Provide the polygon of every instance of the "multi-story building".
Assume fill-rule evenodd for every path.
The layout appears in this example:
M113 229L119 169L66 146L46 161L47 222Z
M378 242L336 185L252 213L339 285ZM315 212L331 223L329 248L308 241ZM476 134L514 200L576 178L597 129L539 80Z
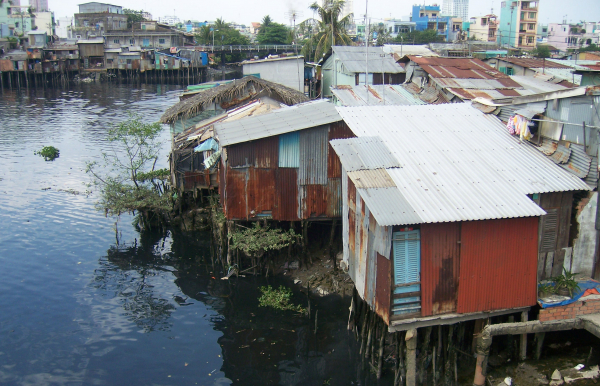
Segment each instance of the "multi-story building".
M105 39L107 45L116 47L121 46L138 46L144 48L149 48L162 49L190 44L193 42L193 34L183 32L173 28L169 28L159 24L155 21L146 21L138 23L134 23L133 28L123 31L109 31L105 33Z
M489 15L474 17L470 19L469 28L469 38L481 41L495 42L497 37L498 21L498 16L491 14L487 14Z
M538 17L539 1L514 1L509 0L501 2L501 8L500 21L498 29L498 41L500 45L510 47L525 49L533 49L536 45L536 40Z
M127 29L127 15L124 14L122 6L117 6L105 3L91 2L79 5L79 13L74 15L75 25L72 27L73 37L79 39L88 39L102 36L108 31L121 31Z
M0 34L4 37L21 35L36 28L35 20L35 16L28 12L28 6L21 6L13 5L7 0L0 0Z
M152 20L152 14L148 12L143 11L142 13L142 17L147 20Z
M160 16L159 21L161 24L165 24L170 26L174 26L180 23L181 23L181 21L178 17L173 15L174 16L167 16L161 17Z
M49 11L37 11L33 13L35 17L35 23L38 28L38 31L43 31L49 36L55 35L55 24L54 13Z
M442 9L441 11L442 15L447 16L453 16L461 18L463 20L468 20L469 16L469 0L444 0L442 5Z
M48 5L48 0L29 0L30 7L35 11L40 12L44 12L49 10Z
M408 33L416 30L416 23L414 22L397 19L384 19L384 23L387 30L388 30L392 37L396 37L399 34Z
M416 31L432 30L436 30L438 35L443 36L446 41L453 41L453 33L455 33L453 26L462 24L450 16L442 16L441 8L437 5L428 6L424 5L413 5L412 12L411 21L416 23Z
M62 39L73 39L71 32L71 27L73 27L74 21L74 17L62 17L62 18L56 18L55 32L58 37Z
M544 25L538 24L537 35L537 43L540 44L548 44L548 25Z
M565 19L562 23L550 23L548 26L548 44L549 44L565 52L569 50L574 50L594 44L598 45L600 37L600 23L590 23L568 24Z

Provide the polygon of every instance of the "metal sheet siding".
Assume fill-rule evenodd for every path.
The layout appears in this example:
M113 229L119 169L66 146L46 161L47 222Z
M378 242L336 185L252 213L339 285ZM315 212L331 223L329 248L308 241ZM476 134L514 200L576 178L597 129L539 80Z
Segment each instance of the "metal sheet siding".
M272 215L274 220L285 221L295 221L299 220L297 213L298 211L298 202L297 198L298 194L297 175L297 168L277 168L275 174L275 203Z
M298 168L300 165L300 159L299 146L300 136L298 132L293 132L291 133L279 135L279 153L278 166L281 168Z
M536 217L481 221L463 222L461 232L461 245L460 268L457 311L461 313L469 313L530 306L535 305L537 300L538 221Z
M255 164L256 168L275 168L278 166L279 140L278 136L274 136L257 140L253 142L254 146Z
M329 143L328 142L327 165L327 174L328 178L337 178L341 177L341 163L338 156ZM351 130L347 126L344 121L334 122L329 125L329 131L328 138L329 140L338 139L351 138L355 137Z
M364 248L366 251L366 262L367 270L366 268L365 299L372 308L372 309L376 309L376 288L377 270L376 266L377 260L376 252L372 249L373 241L375 237L374 233L374 229L376 222L373 216L369 214L369 215L365 217L364 226L365 226L366 242ZM367 207L367 209L365 213L369 212Z
M232 168L239 167L246 167L255 165L254 150L254 145L251 141L246 143L244 143L228 147L228 154L227 165Z
M559 99L557 109L553 108L552 103L548 103L548 107L546 110L546 116L555 120L572 123L577 125L564 124L562 134L562 140L580 144L584 143L582 122L584 122L588 125L592 125L594 108L590 108L593 102L592 97L588 96L582 96L580 97ZM585 136L588 144L590 143L590 135L593 131L588 129Z
M342 213L347 213L344 211L342 212L343 203L342 192L342 178L331 178L328 179L325 191L326 211L326 216L331 218L340 217L342 216Z
M226 189L225 196L226 200L225 202L227 219L246 219L247 208L246 193L246 187L248 171L248 168L234 169L228 167L226 171Z
M299 185L299 192L301 198L302 196L301 205L301 218L305 219L324 216L328 207L325 198L325 186L317 184L311 184L309 185Z
M459 285L460 255L460 222L453 223L421 224L421 262L422 316L428 316L446 313L455 312L457 304L457 293Z
M249 168L247 188L246 192L247 196L247 202L248 210L247 217L252 218L265 211L272 211L275 205L275 194L276 190L275 177L275 169L260 169L253 167Z
M382 168L388 168L401 167L401 165L391 152L382 138L378 136L368 137L370 136L362 136L358 138L333 140L330 143L348 172L363 170L368 170Z
M350 273L354 282L356 284L356 278L354 274L356 262L356 243L355 245L356 237L355 235L356 231L356 190L351 180L347 178L347 184L348 188L347 192L348 208L348 251L349 255L348 260L349 273Z
M327 181L327 165L328 133L329 129L328 126L320 126L322 127L313 128L300 131L299 136L299 151L300 155L299 176L299 185L316 184L326 185Z
M342 211L340 214L342 217L342 231L343 253L343 261L348 267L349 259L349 218L348 191L348 178L346 172L342 169L341 185L341 189L340 194L342 198Z
M385 257L378 253L376 253L377 258L376 263L376 267L377 271L376 280L375 308L375 312L383 319L385 323L389 325L389 319L391 299L390 297L391 283L391 276L392 268L390 259Z

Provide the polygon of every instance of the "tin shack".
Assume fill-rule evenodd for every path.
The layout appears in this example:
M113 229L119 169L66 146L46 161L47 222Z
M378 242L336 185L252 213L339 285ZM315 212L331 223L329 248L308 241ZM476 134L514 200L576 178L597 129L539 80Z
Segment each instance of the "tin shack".
M337 107L338 112L357 138L330 141L342 164L343 227L344 261L355 284L358 294L388 325L391 332L432 325L449 324L526 310L537 302L538 229L539 219L547 213L532 200L534 195L590 190L585 182L555 164L539 152L508 133L505 126L494 116L486 114L466 104L369 107Z
M290 107L285 107L262 115L243 118L235 121L215 124L216 138L222 149L219 190L225 215L230 220L248 220L266 218L281 221L314 220L341 217L341 167L337 156L328 144L329 140L355 136L342 121L334 105L323 99Z

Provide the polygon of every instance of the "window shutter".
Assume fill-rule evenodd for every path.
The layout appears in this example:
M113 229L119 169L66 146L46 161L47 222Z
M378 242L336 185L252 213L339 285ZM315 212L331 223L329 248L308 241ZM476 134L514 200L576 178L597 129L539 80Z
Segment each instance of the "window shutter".
M540 248L540 252L551 252L555 251L556 247L558 227L558 209L546 209L547 214L543 217L542 232L541 243Z

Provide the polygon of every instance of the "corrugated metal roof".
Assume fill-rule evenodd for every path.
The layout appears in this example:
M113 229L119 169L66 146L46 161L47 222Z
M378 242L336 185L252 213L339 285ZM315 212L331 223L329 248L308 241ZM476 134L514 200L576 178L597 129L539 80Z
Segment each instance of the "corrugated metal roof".
M365 72L367 52L366 47L356 46L334 46L333 51L343 66L344 70L351 73L358 73ZM404 73L405 71L394 59L391 54L386 54L381 47L368 47L369 65L369 72L378 73Z
M353 171L347 173L354 183L357 188L365 189L376 188L380 188L397 187L385 169L381 168L382 169L365 170Z
M550 159L557 164L563 164L567 163L570 157L571 153L571 149L566 147L563 145L559 144L556 149L554 153L550 156Z
M525 58L510 57L506 58L499 59L502 61L514 64L522 67L531 68L543 68L544 66L547 68L571 68L564 64L558 63L557 61L545 60L537 58Z
M405 105L426 104L422 101L414 97L411 93L404 90L403 85L369 85L369 93L367 98L367 88L363 85L355 86L342 86L332 87L331 90L340 103L344 106L386 105Z
M570 148L571 151L568 163L559 165L574 174L580 178L585 178L589 173L592 160L586 153L583 145L571 144Z
M495 79L467 79L445 78L432 78L433 81L442 87L462 88L467 89L480 89L484 90L489 89L520 88L522 87L518 84L514 84L509 86L504 85L505 82L500 82Z
M350 128L360 138L331 141L336 152L342 149L334 143L345 141L346 149L350 141L359 141L365 136L380 136L401 167L387 169L398 188L393 198L403 197L402 205L410 205L411 210L407 209L391 213L390 208L397 204L387 195L379 194L376 205L382 210L378 213L368 204L380 225L394 225L415 223L415 215L424 223L477 220L534 216L539 216L546 213L525 195L526 194L589 189L585 183L570 173L558 167L539 152L510 135L505 126L495 116L487 115L466 104L449 104L445 105L364 107L337 107L338 111ZM340 159L348 171L347 159L358 159L341 154ZM371 189L366 189L365 196L370 197Z
M598 185L598 157L594 156L590 158L592 159L590 167L590 171L584 180L592 189L596 188Z
M376 218L377 222L380 226L396 225L399 218L403 220L402 224L418 224L423 222L421 218L415 211L415 210L398 188L381 188L365 189L355 188L367 205L371 214Z
M433 78L477 79L503 79L503 84L505 88L512 87L520 87L505 74L486 64L479 59L467 58L428 57L420 57L410 55L409 58L418 65Z
M221 147L271 136L278 135L327 124L341 120L341 118L336 110L334 105L325 100L319 100L282 108L264 115L248 117L231 122L226 122L215 124L215 130Z
M535 93L541 93L557 91L566 89L568 87L548 81L543 80L535 77L529 76L514 76L514 75L510 77L524 88L532 91Z
M384 51L390 53L394 53L401 57L408 55L430 56L434 56L436 57L440 55L432 51L425 45L398 45L386 44L382 47Z
M401 165L388 148L380 137L370 137L364 136L360 138L340 139L330 141L330 143L337 154L344 168L348 173L359 170L370 170L382 168L394 168L401 167Z

